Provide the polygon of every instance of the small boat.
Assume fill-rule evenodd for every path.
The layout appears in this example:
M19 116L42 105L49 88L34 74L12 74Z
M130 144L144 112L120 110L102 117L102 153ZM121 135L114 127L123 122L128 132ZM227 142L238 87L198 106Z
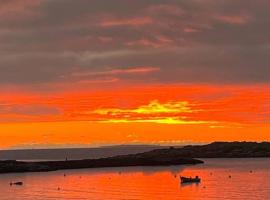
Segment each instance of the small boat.
M200 183L201 181L201 180L197 175L195 178L189 177L184 177L180 176L181 183Z
M23 182L11 182L10 185L15 185L22 186L23 184Z

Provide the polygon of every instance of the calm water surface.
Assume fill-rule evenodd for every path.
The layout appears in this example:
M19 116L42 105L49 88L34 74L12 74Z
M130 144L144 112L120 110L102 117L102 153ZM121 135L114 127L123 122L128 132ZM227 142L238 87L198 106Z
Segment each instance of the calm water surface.
M71 200L89 199L94 200L172 200L176 199L189 200L206 200L225 199L232 200L237 199L241 200L245 199L256 200L270 200L270 159L204 159L205 164L194 166L150 167L141 167L98 169L73 170L44 173L8 174L0 175L0 200L52 200L56 199ZM186 176L193 176L197 175L201 176L202 180L201 184L181 185L179 182L179 174ZM25 186L9 186L9 181L23 181Z

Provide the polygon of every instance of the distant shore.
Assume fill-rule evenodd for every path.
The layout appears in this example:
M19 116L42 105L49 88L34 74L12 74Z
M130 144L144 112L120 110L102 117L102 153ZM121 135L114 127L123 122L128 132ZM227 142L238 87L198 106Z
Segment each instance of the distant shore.
M152 154L152 151L150 152L135 154L120 156L116 156L107 158L93 159L76 160L56 161L32 162L25 162L12 160L0 161L0 173L12 173L35 172L44 172L60 170L69 169L97 168L114 167L144 166L159 166L182 165L189 165L200 164L204 162L198 159L177 157L173 155L168 154L164 155L160 154Z
M117 167L140 166L160 166L200 164L205 162L195 158L251 158L270 157L270 142L264 142L260 143L252 142L215 142L207 145L191 145L179 148L171 147L163 149L156 149L142 153L123 155L109 157L105 158L91 159L71 160L61 161L25 162L13 160L0 161L0 173L8 173L31 172L37 172L52 171L66 169L98 168L105 167Z

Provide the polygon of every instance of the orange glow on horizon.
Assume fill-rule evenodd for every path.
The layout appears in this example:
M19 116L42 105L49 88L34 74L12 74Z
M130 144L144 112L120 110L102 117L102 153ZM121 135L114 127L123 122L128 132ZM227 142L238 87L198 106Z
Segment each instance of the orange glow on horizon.
M57 145L61 146L107 144L138 143L156 143L161 144L165 143L208 142L219 140L225 141L242 140L253 140L258 141L269 140L270 96L270 86L234 86L184 85L154 86L136 87L128 89L89 91L67 91L63 93L48 94L44 93L25 93L3 94L0 98L2 109L0 113L0 130L4 130L1 134L1 148L18 148L30 146L44 146Z

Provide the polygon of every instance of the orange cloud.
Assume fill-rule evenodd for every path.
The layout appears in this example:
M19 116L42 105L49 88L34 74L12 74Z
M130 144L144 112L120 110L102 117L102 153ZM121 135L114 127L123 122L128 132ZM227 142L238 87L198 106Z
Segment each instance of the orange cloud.
M210 127L214 121L216 127L231 124L240 125L248 125L264 123L268 122L270 118L270 104L269 85L249 86L221 86L217 87L213 86L178 85L164 86L142 86L133 87L120 81L123 85L128 86L126 89L121 88L117 89L96 89L91 92L91 87L85 83L81 89L78 84L74 89L75 90L62 93L42 94L33 93L25 94L21 93L13 94L2 94L0 98L0 121L4 122L13 121L11 115L16 115L16 121L78 121L82 120L89 121L104 121L108 120L129 121L161 122L161 120L175 122L178 120L182 122L209 122ZM46 115L42 114L38 115L32 113L42 113L40 108L50 108L50 110L57 110L58 112L51 112Z
M115 69L106 71L86 72L81 72L73 73L72 76L95 76L112 75L130 74L144 74L159 71L160 69L156 67L133 67L135 68L119 69Z
M11 0L7 1L1 2L0 11L0 15L2 19L9 19L13 20L18 19L18 20L24 18L30 17L37 14L37 12L35 12L35 8L40 5L41 1L41 0Z
M147 17L135 17L137 18L123 19L108 19L104 20L99 24L104 27L119 26L141 26L151 24L153 23L153 20L151 18Z
M199 31L201 30L190 27L186 27L185 29L184 27L184 32L187 33L196 33L201 32Z
M246 15L221 15L217 16L217 19L222 22L231 24L240 25L248 23L251 19L250 16Z
M202 85L151 85L140 86L116 89L87 90L87 87L72 91L49 93L2 93L0 97L0 130L5 130L0 136L2 142L1 147L17 146L21 144L64 144L69 145L74 144L129 143L136 141L140 143L152 143L176 141L188 141L199 142L219 140L262 140L269 139L270 101L270 85L247 86L237 85L218 86ZM50 135L44 139L43 134Z
M138 40L132 41L126 43L127 46L142 46L149 47L158 48L171 45L173 42L174 41L166 37L162 36L156 36L155 38L151 40L149 39L143 38Z
M171 102L163 104L159 103L159 101L157 100L153 100L153 101L148 104L149 105L142 105L137 108L133 109L115 109L111 108L107 109L99 109L94 111L93 113L104 115L113 114L111 115L116 115L120 113L127 113L146 114L153 114L172 113L182 113L195 112L190 107L189 103L185 101L179 102L174 102L176 103Z
M199 110L192 109L191 104L185 101L179 102L170 102L162 104L158 100L154 100L147 105L142 105L137 108L131 109L108 108L98 109L91 112L90 113L86 112L85 114L98 114L100 121L110 123L117 123L140 122L161 123L168 124L192 124L213 123L211 122L201 121L197 121L185 120L185 113L190 113L199 112Z

